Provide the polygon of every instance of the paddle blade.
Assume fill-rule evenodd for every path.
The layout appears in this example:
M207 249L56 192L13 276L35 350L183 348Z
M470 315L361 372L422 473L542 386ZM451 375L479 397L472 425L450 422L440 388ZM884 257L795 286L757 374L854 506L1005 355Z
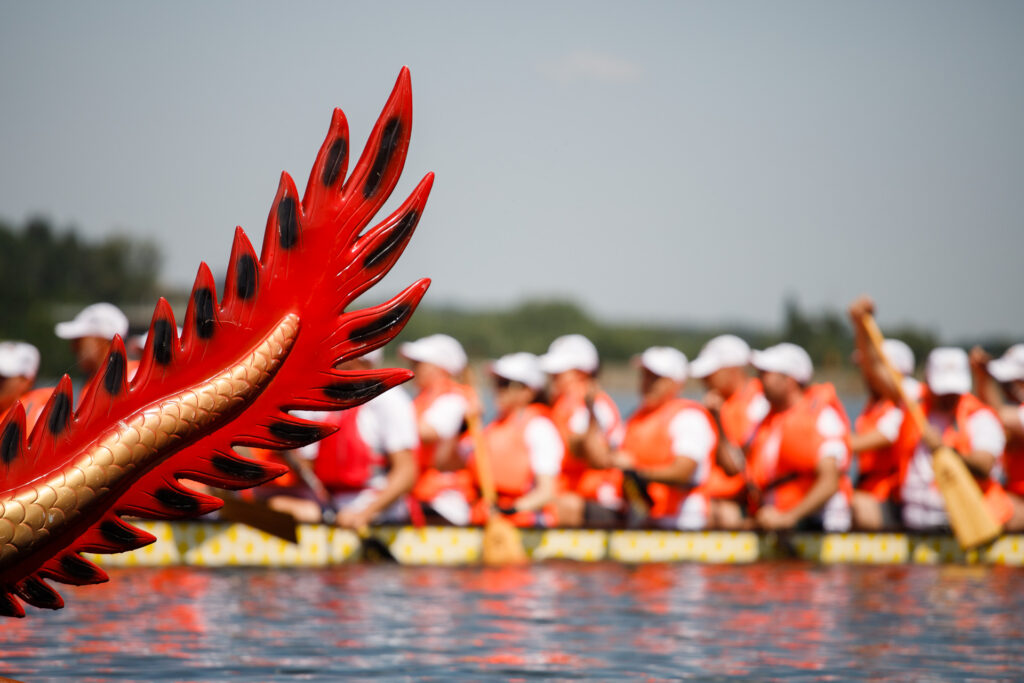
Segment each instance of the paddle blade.
M969 472L962 458L949 448L943 447L933 453L933 466L936 484L944 500L951 526L959 544L965 550L983 545L997 539L1001 532L1001 526L992 518L976 480Z
M484 529L482 549L482 560L485 565L494 566L523 565L529 562L523 543L519 529L501 515L494 513L490 517Z

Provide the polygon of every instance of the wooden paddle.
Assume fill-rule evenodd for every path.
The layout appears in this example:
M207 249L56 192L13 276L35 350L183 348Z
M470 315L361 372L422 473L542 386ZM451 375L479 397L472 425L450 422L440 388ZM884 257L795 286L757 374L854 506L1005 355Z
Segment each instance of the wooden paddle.
M272 508L264 501L256 499L252 500L243 499L233 492L211 489L210 493L223 501L223 505L219 512L222 519L232 522L244 524L251 527L294 544L298 544L297 529L297 523L292 515Z
M943 498L954 535L963 549L978 547L994 540L1001 534L1001 528L992 517L984 503L983 496L975 478L971 475L963 459L951 448L943 446L933 452L933 467L936 483ZM908 412L919 430L923 431L927 425L927 420L918 402L904 391L902 376L882 351L883 337L873 317L868 313L863 313L861 320L869 339L889 374Z
M484 530L482 548L482 561L486 566L524 564L529 561L524 547L519 529L496 510L497 496L489 459L487 455L479 414L467 412L466 419L469 433L473 443L476 468L483 499L487 503L488 515ZM472 373L467 369L467 375L472 385Z

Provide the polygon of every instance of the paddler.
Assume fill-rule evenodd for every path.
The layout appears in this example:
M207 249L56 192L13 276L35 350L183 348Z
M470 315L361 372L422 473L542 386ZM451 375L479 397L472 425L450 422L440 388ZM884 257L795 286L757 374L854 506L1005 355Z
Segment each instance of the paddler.
M336 432L321 441L298 450L298 454L307 461L315 477L313 481L324 487L331 498L326 510L337 511L336 525L360 531L372 523L403 523L410 518L409 501L405 499L415 484L418 470L415 455L418 444L415 414L411 399L402 387L395 387L357 407L327 414L294 411L295 417L317 420L337 428ZM290 512L300 521L319 523L324 515L323 501L315 502L308 495L303 499L278 496L270 499L270 504L277 509ZM375 368L382 354L379 350L336 366L341 371L360 371Z
M751 480L760 492L760 503L754 514L757 527L768 530L802 528L832 532L850 529L849 483L844 474L849 462L849 424L844 410L831 383L812 385L813 364L805 350L795 344L783 343L752 353L751 363L758 371L770 410L755 432L749 448L748 463Z
M1007 441L1003 461L1005 476L1005 487L1013 508L1012 517L1005 523L1005 531L1024 531L1024 343L1011 346L999 359L993 359L980 347L973 348L970 357L977 395L996 412L1002 424ZM1003 396L999 396L1001 387Z
M597 380L600 363L598 351L591 341L582 335L570 334L555 339L540 360L541 369L550 377L551 418L560 431L567 449L562 465L557 502L559 524L563 526L612 526L620 522L623 505L621 493L621 472L610 467L612 447L622 439L622 425L619 410L609 395L602 390Z
M17 341L0 341L0 421L4 418L9 410L16 402L21 401L26 411L27 428L31 429L52 392L52 388L33 389L40 362L39 350L33 344Z
M706 390L703 401L718 426L720 437L705 489L710 499L710 525L715 528L736 529L744 525L741 503L745 500L747 488L743 447L749 443L757 426L770 410L759 380L747 374L752 350L745 341L735 335L727 334L710 339L690 365L690 375L702 380Z
M459 342L449 335L435 334L400 345L398 354L411 362L418 393L414 400L420 446L417 452L419 474L412 496L430 512L436 513L452 524L465 526L470 520L471 504L475 497L473 480L458 452L459 439L466 431L466 416L471 411L480 412L479 401L473 388L459 380L467 366L467 355Z
M83 309L70 321L56 323L55 332L57 337L71 341L71 348L79 367L86 377L87 383L103 366L115 336L120 336L123 340L127 338L130 323L124 313L115 305L103 302L90 305ZM128 380L132 377L138 366L138 361L128 361L126 368Z
M623 470L627 480L623 485L641 487L649 506L647 515L651 523L661 528L695 530L707 528L709 516L709 502L701 486L706 483L716 451L719 436L711 415L700 403L679 397L687 380L687 359L683 353L671 347L650 347L638 357L641 404L627 422L621 449L613 455L613 464Z
M898 392L874 345L870 341L863 322L866 314L874 314L874 304L868 297L860 297L849 307L849 315L854 332L856 347L853 360L859 369L868 392L868 399L854 426L850 439L851 450L857 455L858 477L852 496L853 525L858 530L873 531L898 526L900 517L898 502L900 484L901 454L907 451L905 441L911 437L911 426ZM915 366L915 357L910 347L900 340L884 339L881 350L892 367L901 374L903 387L908 396L919 399L922 387L912 376Z
M551 527L556 525L557 519L554 503L557 490L557 479L562 469L565 447L559 431L550 418L550 409L537 400L546 383L546 376L540 367L538 357L524 351L503 356L494 362L491 367L497 416L483 431L482 441L497 495L497 509L518 527ZM488 513L482 499L474 509L474 523L483 523ZM480 457L481 453L473 453L472 458ZM470 466L476 470L474 461Z
M992 518L999 524L1005 524L1013 515L1012 505L1005 491L992 476L1007 444L1003 428L995 411L971 393L971 375L968 354L962 348L935 348L928 356L925 374L926 384L920 404L928 421L923 433L914 427L901 488L903 525L914 530L943 530L950 526L944 502L936 483L932 462L932 452L944 444L962 457L967 467L977 480Z

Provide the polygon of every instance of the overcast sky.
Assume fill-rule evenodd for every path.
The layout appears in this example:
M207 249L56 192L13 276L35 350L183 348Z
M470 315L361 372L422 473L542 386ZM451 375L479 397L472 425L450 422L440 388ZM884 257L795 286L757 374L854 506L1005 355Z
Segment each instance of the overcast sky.
M235 225L242 225L258 245L281 170L288 170L302 187L336 105L347 111L354 148L364 141L403 63L413 71L414 126L405 175L386 210L396 206L428 170L438 175L417 235L393 274L376 289L382 299L420 275L435 279L427 302L491 306L539 296L570 296L604 319L661 322L779 324L784 297L794 294L806 309L843 306L861 291L877 297L882 323L910 322L938 329L946 338L980 334L1024 335L1021 277L1024 244L1024 2L401 3L279 2L13 3L0 4L0 216L17 223L38 214L95 236L124 231L158 241L165 255L164 281L188 286L201 259L222 269Z

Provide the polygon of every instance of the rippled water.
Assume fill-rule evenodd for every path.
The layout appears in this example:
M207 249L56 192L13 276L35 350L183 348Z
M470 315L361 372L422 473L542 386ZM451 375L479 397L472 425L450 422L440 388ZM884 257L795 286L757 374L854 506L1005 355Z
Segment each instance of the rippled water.
M0 674L27 680L335 680L342 676L408 678L569 678L780 677L808 679L1013 679L1024 673L1024 571L1003 568L814 566L792 562L739 566L548 563L521 568L418 568L381 565L353 565L319 571L166 569L112 571L110 584L65 591L68 607L56 613L32 612L26 620L3 622Z

